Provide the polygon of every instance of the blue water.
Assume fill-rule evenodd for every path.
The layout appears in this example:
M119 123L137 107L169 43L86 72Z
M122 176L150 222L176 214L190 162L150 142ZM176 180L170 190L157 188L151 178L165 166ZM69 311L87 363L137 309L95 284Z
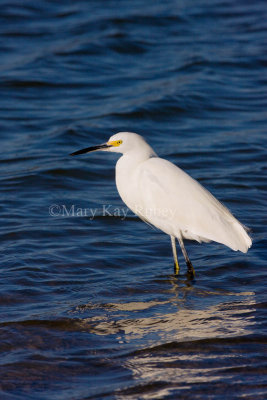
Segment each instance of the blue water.
M0 135L2 154L0 165L1 228L0 361L0 395L1 399L230 399L263 399L267 397L266 380L266 299L265 294L267 246L266 237L266 111L267 53L266 45L267 9L265 1L252 2L243 0L90 1L78 0L74 2L0 0L0 114ZM182 270L180 277L174 277L170 240L166 235L149 227L128 211L118 196L114 181L115 154L98 153L72 158L68 154L81 148L105 142L115 132L128 130L143 134L159 155L177 164L198 180L231 209L235 216L251 229L254 244L247 254L236 253L218 243L204 244L185 242L197 275L194 282L187 281L185 265L179 252Z

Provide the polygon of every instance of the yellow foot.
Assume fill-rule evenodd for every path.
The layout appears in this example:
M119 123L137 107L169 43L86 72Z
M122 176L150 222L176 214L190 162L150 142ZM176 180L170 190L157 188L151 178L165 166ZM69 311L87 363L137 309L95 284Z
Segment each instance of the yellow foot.
M177 275L179 274L180 268L178 262L174 264L174 274Z

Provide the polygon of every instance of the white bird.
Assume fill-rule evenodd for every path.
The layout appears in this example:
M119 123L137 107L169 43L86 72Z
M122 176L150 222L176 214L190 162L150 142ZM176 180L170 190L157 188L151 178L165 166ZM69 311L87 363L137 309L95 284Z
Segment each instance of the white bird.
M214 241L225 245L235 251L246 253L253 243L245 228L231 213L227 208L223 205L207 190L185 172L172 163L157 156L153 150L141 135L130 132L120 132L110 137L106 143L74 152L70 155L77 155L99 150L122 153L116 164L116 186L123 201L132 211L144 221L170 235L174 260L175 274L179 274L179 267L176 249L175 238L177 238L187 265L189 277L194 277L195 271L184 246L183 239L189 239L204 242Z

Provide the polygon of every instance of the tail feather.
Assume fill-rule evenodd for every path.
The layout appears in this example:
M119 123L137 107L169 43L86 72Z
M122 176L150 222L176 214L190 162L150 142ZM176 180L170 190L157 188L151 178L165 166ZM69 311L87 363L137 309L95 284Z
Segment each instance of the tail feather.
M230 248L236 251L240 251L244 253L246 253L251 246L252 244L252 240L250 236L248 234L248 229L236 220L233 225L234 226L234 230L235 240L234 239L235 246Z

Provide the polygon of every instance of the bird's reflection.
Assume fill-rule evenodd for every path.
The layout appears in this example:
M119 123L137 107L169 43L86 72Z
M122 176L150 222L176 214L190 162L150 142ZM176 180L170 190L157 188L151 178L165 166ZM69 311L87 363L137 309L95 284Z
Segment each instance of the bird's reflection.
M243 335L252 332L254 322L251 316L255 302L254 297L254 292L235 293L200 289L182 279L178 279L174 276L165 277L171 285L165 293L166 300L134 301L102 304L89 303L76 308L75 312L80 314L93 312L94 316L78 319L82 329L97 335L117 335L118 342L128 342L145 339L146 345L172 341L194 340L204 338L213 338ZM214 299L215 295L227 297L232 300L222 302L213 300L213 304L204 307L197 301L192 305L188 299L189 294L196 298L209 297Z
M165 300L136 301L119 303L111 303L103 305L89 304L83 306L84 310L98 312L94 317L81 319L79 329L98 335L114 335L119 346L126 345L127 355L120 362L131 374L138 386L142 382L149 385L151 398L165 398L170 394L173 387L191 388L193 384L221 381L226 375L231 377L231 368L235 367L236 360L240 359L240 354L236 353L236 340L240 341L240 337L245 337L253 332L254 322L255 301L253 292L233 293L228 293L229 297L236 296L234 300L210 305L205 308L191 307L187 295L195 290L193 285L186 285L174 277L168 277L171 284L169 299ZM203 290L201 294L210 298L212 293L221 296L220 292L208 292ZM122 392L117 393L116 399L124 399L126 394ZM133 394L136 388L133 386Z

